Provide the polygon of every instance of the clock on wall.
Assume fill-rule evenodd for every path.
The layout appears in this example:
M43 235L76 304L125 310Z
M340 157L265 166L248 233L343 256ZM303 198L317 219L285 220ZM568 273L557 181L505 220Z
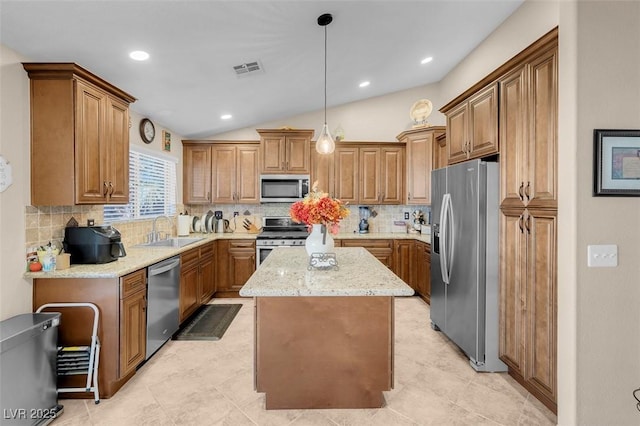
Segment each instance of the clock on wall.
M140 128L139 126L140 135L143 141L148 144L154 140L155 136L155 128L153 123L147 118L143 118L140 122Z

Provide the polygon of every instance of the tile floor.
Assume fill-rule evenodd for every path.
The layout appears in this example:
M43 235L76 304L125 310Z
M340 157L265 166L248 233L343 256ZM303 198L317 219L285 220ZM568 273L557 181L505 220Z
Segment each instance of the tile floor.
M134 377L111 399L103 399L98 406L91 400L60 400L65 407L64 414L52 425L367 425L551 425L556 423L556 417L505 373L475 373L462 353L440 333L433 331L429 325L429 306L417 297L396 298L395 389L385 393L387 405L380 409L348 410L264 410L264 396L253 391L252 365L253 361L253 299L221 299L212 303L241 303L245 304L221 340L216 342L170 341L147 363L141 367Z

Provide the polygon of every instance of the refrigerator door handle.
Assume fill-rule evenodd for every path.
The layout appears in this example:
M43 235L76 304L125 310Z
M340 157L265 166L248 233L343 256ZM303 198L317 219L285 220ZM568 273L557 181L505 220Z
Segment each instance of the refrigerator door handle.
M454 220L453 213L453 209L452 202L450 194L447 194L447 227L448 225L447 237L447 284L451 283L450 282L452 265L454 257L455 249L455 235L454 237L455 228L453 224Z
M449 261L448 257L449 249L449 219L450 215L449 211L450 205L450 194L447 193L443 195L440 214L441 234L441 251L440 262L442 279L445 284L449 284Z

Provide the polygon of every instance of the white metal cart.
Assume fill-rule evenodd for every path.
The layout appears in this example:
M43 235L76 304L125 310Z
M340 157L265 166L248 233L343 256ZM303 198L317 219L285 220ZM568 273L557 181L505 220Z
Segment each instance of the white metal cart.
M90 346L59 346L57 357L57 376L82 375L87 375L85 388L57 388L58 393L73 392L93 392L95 404L100 402L98 386L98 369L100 349L100 342L97 334L99 321L99 311L96 305L92 303L85 303L72 302L68 303L50 303L40 306L36 311L37 314L45 309L58 308L89 308L93 310L94 316ZM61 321L64 325L64 316Z

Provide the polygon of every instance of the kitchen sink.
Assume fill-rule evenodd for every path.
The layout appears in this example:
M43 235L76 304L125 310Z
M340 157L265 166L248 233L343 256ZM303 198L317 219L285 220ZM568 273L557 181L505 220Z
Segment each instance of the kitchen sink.
M175 237L173 238L169 238L164 240L160 240L153 242L137 245L134 247L169 247L180 248L193 243L200 241L204 239L204 237Z

